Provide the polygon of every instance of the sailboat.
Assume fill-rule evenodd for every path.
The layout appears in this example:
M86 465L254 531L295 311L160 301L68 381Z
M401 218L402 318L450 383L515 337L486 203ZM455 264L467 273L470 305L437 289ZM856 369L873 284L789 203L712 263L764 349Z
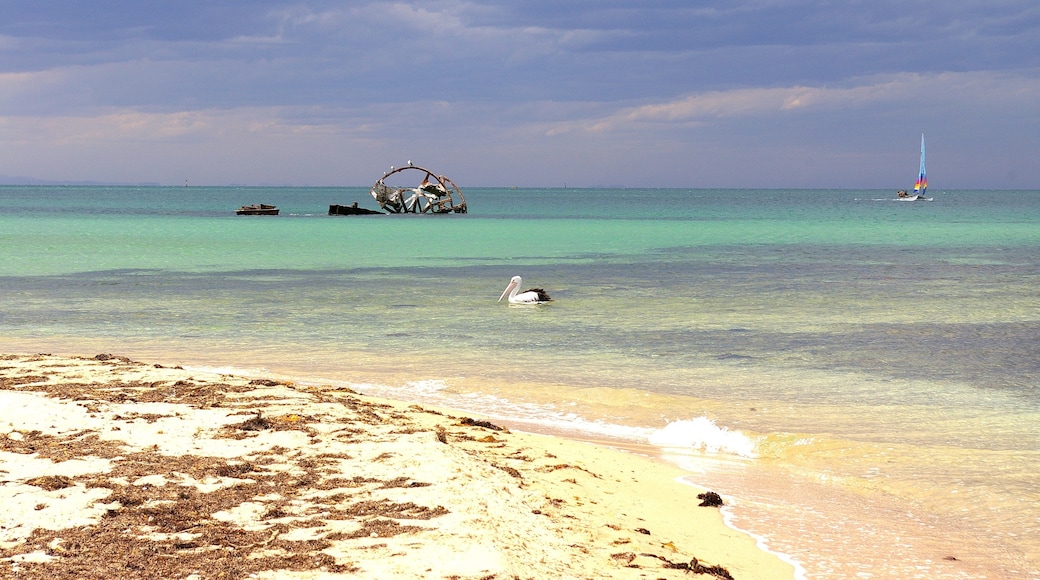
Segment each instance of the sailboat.
M913 189L913 194L909 194L904 190L900 190L897 195L899 201L932 201L933 198L924 197L928 186L925 163L925 138L922 132L921 141L921 151L919 176Z

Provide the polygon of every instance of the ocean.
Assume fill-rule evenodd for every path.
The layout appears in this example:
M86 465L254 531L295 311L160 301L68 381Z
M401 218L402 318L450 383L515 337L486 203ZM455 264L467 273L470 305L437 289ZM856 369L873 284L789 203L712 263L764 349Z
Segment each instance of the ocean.
M376 208L367 188L0 186L0 351L87 355L106 353L191 368L286 377L305 383L348 385L364 393L459 409L530 430L605 441L620 448L661 455L690 471L690 481L724 494L728 521L795 563L803 578L1040 578L1040 191L930 190L931 202L898 202L894 190L791 190L463 188L470 214L329 217L330 203ZM548 291L555 301L543 306L511 306L496 300L513 274ZM278 205L280 216L235 216L234 208L258 202Z

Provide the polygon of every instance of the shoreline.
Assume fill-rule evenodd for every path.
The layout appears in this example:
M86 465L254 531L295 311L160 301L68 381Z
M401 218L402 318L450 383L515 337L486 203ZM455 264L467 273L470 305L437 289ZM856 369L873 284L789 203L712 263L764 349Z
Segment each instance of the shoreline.
M0 398L11 415L0 420L4 504L12 506L0 531L0 566L25 578L104 577L121 572L207 579L233 569L260 577L445 577L688 578L692 571L718 578L794 578L795 566L760 546L757 539L726 524L717 507L702 507L687 472L659 458L565 437L515 431L457 412L362 395L350 389L164 367L106 355L88 358L41 355L0 355Z

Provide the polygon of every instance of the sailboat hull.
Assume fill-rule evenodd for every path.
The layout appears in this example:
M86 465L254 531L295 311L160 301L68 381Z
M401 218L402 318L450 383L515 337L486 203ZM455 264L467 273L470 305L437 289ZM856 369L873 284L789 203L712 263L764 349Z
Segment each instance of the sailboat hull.
M911 195L904 197L897 197L897 201L933 201L934 198L926 197L924 195L916 194L915 195Z

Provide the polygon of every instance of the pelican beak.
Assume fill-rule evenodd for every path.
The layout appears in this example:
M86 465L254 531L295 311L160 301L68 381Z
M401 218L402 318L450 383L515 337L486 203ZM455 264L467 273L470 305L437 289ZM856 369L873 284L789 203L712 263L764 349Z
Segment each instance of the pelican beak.
M507 286L503 292L497 302L501 302L501 301L507 294L511 289L515 287L515 282L511 281Z

